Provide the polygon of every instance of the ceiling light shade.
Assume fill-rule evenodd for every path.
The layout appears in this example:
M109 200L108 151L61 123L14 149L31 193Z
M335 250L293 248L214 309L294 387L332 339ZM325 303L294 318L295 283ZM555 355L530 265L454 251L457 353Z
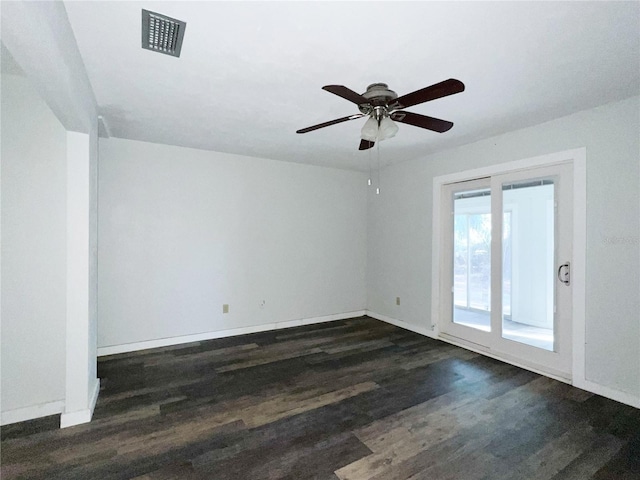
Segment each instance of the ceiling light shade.
M398 126L388 117L386 116L381 119L379 130L379 141L394 137L399 130Z
M378 124L377 120L373 117L369 117L363 126L361 132L361 139L372 142L376 141L378 134Z

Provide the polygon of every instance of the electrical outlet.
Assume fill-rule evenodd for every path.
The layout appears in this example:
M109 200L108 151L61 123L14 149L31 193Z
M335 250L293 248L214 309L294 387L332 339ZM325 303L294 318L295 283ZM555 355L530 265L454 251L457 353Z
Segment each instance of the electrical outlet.
M399 306L400 304L400 297L396 297L396 305Z
M223 304L222 311L223 309L223 314L229 313L229 305L227 304Z

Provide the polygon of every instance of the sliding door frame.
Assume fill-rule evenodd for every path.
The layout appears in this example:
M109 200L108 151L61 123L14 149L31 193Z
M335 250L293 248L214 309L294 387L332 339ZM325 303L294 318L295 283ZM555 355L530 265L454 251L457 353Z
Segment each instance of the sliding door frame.
M431 329L436 337L471 350L565 382L569 382L579 387L585 384L585 297L586 231L586 148L580 148L526 159L497 164L481 168L435 177L433 181L433 226L431 316ZM446 265L445 254L447 248L443 241L443 236L442 201L442 190L448 184L522 171L544 166L553 166L560 164L571 164L573 173L572 213L573 217L572 288L572 346L571 378L569 379L532 364L524 364L521 359L504 354L497 354L480 345L444 336L440 329L440 324L446 320L442 318L442 303L448 296L445 288L452 288L443 284L443 276L441 270Z

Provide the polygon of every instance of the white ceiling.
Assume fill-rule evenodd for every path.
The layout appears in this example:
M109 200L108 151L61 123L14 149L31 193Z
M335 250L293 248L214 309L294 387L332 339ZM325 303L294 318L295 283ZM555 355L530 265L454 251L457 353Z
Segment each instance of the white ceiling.
M70 2L64 4L101 111L114 136L281 160L352 169L366 170L369 152L358 152L360 119L301 135L294 133L298 129L358 112L356 105L320 89L325 84L342 84L362 94L369 83L384 82L401 95L452 77L465 82L466 92L407 109L454 122L453 130L440 134L402 124L396 137L382 143L381 150L385 163L398 162L530 125L640 93L640 2L133 2ZM180 59L141 49L141 8L154 11L188 22Z

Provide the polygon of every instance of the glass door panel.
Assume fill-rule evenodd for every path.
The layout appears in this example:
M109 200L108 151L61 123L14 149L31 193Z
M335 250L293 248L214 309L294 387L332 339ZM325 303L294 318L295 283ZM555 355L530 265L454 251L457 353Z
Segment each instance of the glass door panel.
M502 328L502 337L511 340L547 350L554 351L554 254L555 242L554 219L554 181L549 179L502 184L503 227L502 244L502 293L503 297Z
M487 332L491 331L491 227L491 189L472 190L454 193L453 250L453 322L462 325Z

